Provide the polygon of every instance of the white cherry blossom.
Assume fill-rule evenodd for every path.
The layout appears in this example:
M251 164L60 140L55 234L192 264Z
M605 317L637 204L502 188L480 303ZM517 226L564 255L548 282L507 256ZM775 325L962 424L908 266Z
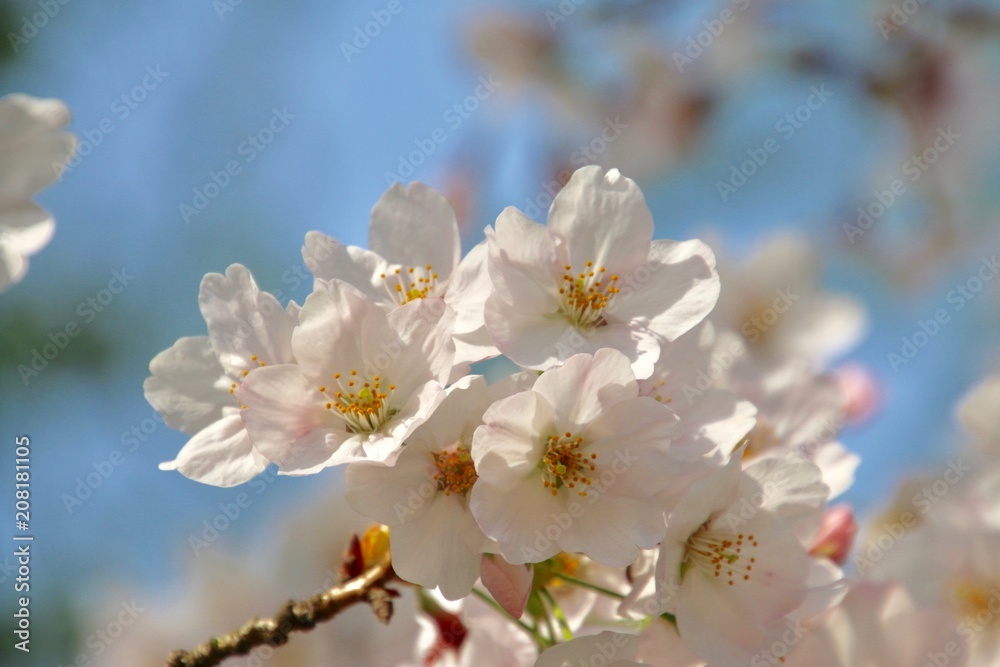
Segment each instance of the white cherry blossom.
M344 245L328 236L316 231L307 233L302 252L305 263L318 280L345 280L389 311L416 299L443 298L456 313L453 336L456 348L455 364L459 366L498 355L485 329L482 310L490 288L486 267L486 243L480 243L462 260L460 234L453 207L443 195L423 183L414 182L406 186L396 183L383 194L371 211L369 234L369 249Z
M150 363L151 376L144 382L145 397L164 417L167 424L192 436L174 460L160 464L162 470L177 470L189 478L211 485L228 487L248 481L266 468L269 461L253 446L240 415L241 405L237 398L240 386L254 372L269 364L286 364L295 362L291 347L292 332L298 320L298 306L292 301L284 310L273 295L260 290L249 271L235 263L224 274L207 274L202 282L198 298L210 335L181 338L170 348L157 355Z
M668 449L677 425L677 415L653 398L641 397L627 358L615 350L603 349L592 355L574 355L564 365L542 374L531 388L491 405L473 438L472 455L479 477L471 496L471 508L484 532L498 542L501 554L511 563L540 562L562 551L583 553L597 561L612 565L628 565L642 548L658 544L664 529L662 508L650 499L670 482Z
M444 397L443 386L451 372L454 347L450 334L453 314L442 301L417 301L388 313L346 282L336 280L319 284L303 305L291 343L297 364L270 365L245 380L238 395L245 407L242 417L255 446L286 474L312 474L326 467L363 459L385 461L395 457L404 440L425 420Z
M700 241L653 240L653 219L637 185L614 169L606 173L598 166L579 168L552 202L547 225L538 225L512 206L499 215L494 229L486 229L489 246L489 272L494 288L485 305L486 327L501 352L523 367L541 370L551 368L577 353L592 353L603 347L614 348L628 356L637 377L644 378L652 374L662 340L674 340L700 322L713 307L720 291L713 252Z

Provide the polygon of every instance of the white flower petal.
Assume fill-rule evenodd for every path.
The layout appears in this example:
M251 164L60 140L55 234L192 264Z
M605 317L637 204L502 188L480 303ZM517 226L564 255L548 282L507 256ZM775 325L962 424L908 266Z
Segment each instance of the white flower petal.
M461 252L459 231L454 209L444 196L423 183L414 182L405 187L398 183L392 185L376 203L371 212L369 244L371 250L393 263L411 267L431 265L442 281L447 280L459 262Z
M229 487L244 483L255 477L266 469L269 462L255 450L239 414L231 414L208 425L188 441L174 460L160 464L160 470L175 470L192 480L220 487Z
M234 377L238 377L265 364L273 365L293 362L291 338L296 322L290 318L274 296L260 290L249 271L240 264L232 264L223 275L210 272L202 279L199 295L199 305L208 327L209 337L223 367Z
M576 270L583 270L583 263L590 260L597 266L605 266L609 271L628 275L639 268L646 259L653 234L653 220L640 189L632 180L624 177L615 168L605 173L601 167L594 165L578 169L554 199L548 218L549 228L568 242L571 262Z
M151 376L144 383L145 398L164 418L166 424L189 435L193 435L223 417L226 408L237 408L238 404L234 396L228 392L232 382L225 374L207 336L181 338L171 347L155 356L150 363Z

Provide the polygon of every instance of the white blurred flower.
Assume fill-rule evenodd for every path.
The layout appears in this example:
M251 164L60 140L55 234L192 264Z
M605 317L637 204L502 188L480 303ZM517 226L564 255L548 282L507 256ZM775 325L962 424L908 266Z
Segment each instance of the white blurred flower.
M944 665L959 667L968 664L969 654L950 616L943 608L918 608L900 585L880 585L862 581L854 585L842 603L811 622L812 631L771 647L767 657L783 661L784 667L911 667L919 665Z
M719 273L724 286L711 321L743 336L754 354L762 363L779 362L790 359L799 359L820 367L854 347L864 334L867 326L867 313L855 298L826 292L820 284L820 251L803 238L793 236L779 236L760 246L753 255L741 263L721 260Z
M855 471L860 463L860 457L847 449L835 439L846 422L847 399L834 377L817 374L812 368L800 362L790 362L764 367L751 363L735 363L728 378L728 387L742 398L750 401L758 408L757 423L747 437L746 459L780 457L790 453L795 453L815 463L822 471L823 481L831 490L831 499L839 496L853 484Z
M49 241L54 233L55 223L51 216L31 200L33 196L59 178L66 163L75 152L76 140L73 134L60 130L70 121L69 111L63 102L53 99L41 99L22 94L15 94L0 98L0 291L22 280L28 269L28 257L40 251Z

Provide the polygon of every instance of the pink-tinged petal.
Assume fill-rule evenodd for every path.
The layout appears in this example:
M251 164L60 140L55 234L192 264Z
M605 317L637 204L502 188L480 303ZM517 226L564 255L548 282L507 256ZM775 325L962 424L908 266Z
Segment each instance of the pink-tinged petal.
M640 548L652 548L662 540L666 529L663 513L656 504L646 500L615 495L611 492L599 495L592 486L587 497L577 497L568 501L569 512L565 515L573 521L561 534L558 541L561 550L568 552L582 552L595 561L611 566L624 567L631 564L639 555ZM590 494L596 494L594 502L590 502Z
M160 470L175 470L192 480L219 487L229 487L244 483L255 477L266 469L269 462L255 450L239 414L231 414L199 431L181 450L173 461L159 464Z
M765 575L772 588L759 586L745 594L725 584L725 578L718 578L695 568L690 570L678 592L676 617L679 631L686 644L700 657L710 664L728 665L749 664L751 659L775 639L774 629L779 637L784 627L773 628L768 625L774 619L774 615L762 616L761 609L772 605L759 605L752 596L762 591L773 592L772 597L779 597L794 609L804 598L805 573L801 573L801 579L784 576L779 562L773 562L775 569L768 568L766 572L755 572L755 579Z
M406 186L396 183L385 192L372 209L370 220L369 247L392 263L413 267L431 265L442 281L446 281L461 258L461 249L459 231L454 209L444 196L423 183L414 182Z
M417 428L434 412L445 396L444 388L433 380L417 388L406 397L406 402L395 408L398 412L394 415L377 431L361 435L364 439L364 449L368 457L373 460L391 463L400 452L404 443L413 431Z
M681 242L658 240L652 243L648 263L635 273L620 280L620 292L609 308L609 319L643 322L651 330L666 340L673 341L702 321L714 307L718 299L720 288L719 278L715 266L715 256L709 247L699 240Z
M495 292L505 301L526 312L537 313L555 312L558 308L558 283L564 269L559 262L555 241L546 227L532 221L515 208L507 207L498 217L495 230L486 229L488 247L488 270Z
M819 614L840 604L848 591L849 584L841 569L831 561L824 558L811 557L809 563L809 574L806 582L807 590L805 601L791 614L789 618L806 620L812 619Z
M571 357L561 366L543 373L534 384L533 391L543 396L554 409L557 422L569 429L582 427L614 404L638 397L638 386L628 360L622 353L612 349L600 349L594 355L578 354Z
M624 354L629 358L634 376L639 379L646 379L653 373L660 354L662 341L642 323L624 323L611 321L607 324L592 329L585 334L587 345L582 351L590 352L605 348L612 348Z
M360 461L349 464L346 473L346 499L353 509L364 516L391 527L400 525L420 518L427 509L427 500L438 492L433 478L434 466L429 452L412 453L405 451L392 466L377 462Z
M388 262L376 253L354 246L347 246L332 238L317 231L310 231L306 235L302 253L304 263L315 279L324 281L343 280L377 302L395 304L395 300L380 275L386 271Z
M541 314L528 312L505 301L495 292L486 301L484 313L487 330L499 351L509 357L522 367L543 370L553 367L562 360L574 354L587 351L592 347L587 340L563 315L556 313Z
M402 348L398 351L366 347L366 360L372 360L378 367L379 354L389 358L384 370L399 390L405 393L417 385L434 379L443 384L447 381L451 372L455 353L455 345L452 338L455 313L441 298L428 298L413 301L389 313L387 317L388 324L398 337Z
M345 423L325 407L326 398L303 375L299 366L289 364L258 369L244 381L239 392L239 399L246 407L242 413L244 423L257 449L266 457L279 465L281 472L288 474L308 474L326 467L364 459L363 437L347 432Z
M607 408L590 422L581 433L587 452L596 454L594 461L600 471L600 485L608 493L646 499L660 492L673 481L672 471L673 462L669 455L672 440L679 426L678 417L668 408L649 397L639 397L617 403Z
M653 234L653 220L640 189L632 180L622 176L616 168L604 173L603 168L595 165L578 169L555 198L549 213L548 220L549 229L567 241L574 270L583 272L585 262L590 261L615 273L630 274L641 266L647 257Z
M480 575L484 586L505 611L513 618L520 618L524 612L532 589L533 577L533 567L529 565L513 565L507 562L501 555L489 554L483 554L481 558Z
M826 558L838 565L844 564L853 546L858 527L851 507L847 505L839 505L826 509L819 530L810 547L810 555Z
M457 600L468 596L479 575L481 554L488 541L479 529L463 497L438 494L428 500L430 506L422 518L390 529L390 536L394 570L405 580L430 588L439 587L446 600Z
M681 397L666 404L681 415L680 429L671 446L671 456L680 462L695 463L710 459L719 463L727 459L733 451L753 428L756 423L757 410L752 403L737 398L734 394L721 390L710 390L700 394L694 402L689 404Z
M415 445L426 448L440 450L456 442L463 442L467 446L471 443L475 429L482 424L482 416L493 402L510 394L501 395L495 392L487 384L483 376L465 376L449 387L439 405L421 426L407 438L407 451L411 450ZM530 388L530 384L518 390Z
M845 418L853 424L863 423L872 417L880 408L884 400L883 389L875 373L866 365L859 363L848 363L834 370L834 376L845 398Z
M532 391L525 391L496 402L488 409L483 417L484 425L475 430L471 451L479 478L508 489L515 487L528 476L534 474L544 451L544 437L538 434L550 432L554 422L554 414L551 406L539 395Z
M560 552L559 540L563 532L558 523L570 519L564 498L553 497L549 490L544 488L540 478L527 481L514 489L490 485L481 475L470 493L470 508L483 532L498 543L499 551L509 563L519 564L540 562Z
M233 378L266 364L273 365L293 362L291 338L296 321L290 318L274 296L259 289L250 272L243 265L233 264L227 270L225 275L210 273L202 279L199 295L199 305L208 327L209 337L223 367Z
M376 303L348 284L339 280L317 283L315 290L307 297L299 315L300 322L292 336L292 348L303 371L316 385L332 383L335 373L347 374L352 368L362 373L366 346L377 348L381 345L392 352L400 347L395 333L390 329L384 312Z
M223 417L224 409L238 407L235 397L229 393L232 382L225 374L207 336L181 338L171 347L156 355L150 363L151 377L146 379L143 386L146 399L164 418L166 425L192 436Z
M789 526L805 521L819 521L821 511L829 497L829 487L823 484L821 472L817 466L803 458L790 456L783 458L767 458L754 462L745 469L746 479L755 481L765 492L762 502L757 504L780 518ZM743 484L741 490L743 497L751 497L757 490L751 490L751 485Z
M492 291L492 283L488 269L488 242L484 240L474 247L462 260L448 282L445 300L456 313L454 328L454 337L456 345L455 364L473 363L496 356L499 354L486 328L484 317L485 302Z

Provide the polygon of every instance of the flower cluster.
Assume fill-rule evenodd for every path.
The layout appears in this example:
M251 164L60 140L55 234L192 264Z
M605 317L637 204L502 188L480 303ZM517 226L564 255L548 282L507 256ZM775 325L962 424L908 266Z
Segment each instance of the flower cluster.
M790 628L838 606L848 589L840 568L853 536L853 518L826 503L850 486L858 459L835 440L849 412L849 397L820 364L857 337L863 314L839 332L831 325L807 347L782 344L844 301L811 299L812 315L773 322L768 313L778 308L769 282L740 281L738 302L719 312L720 280L713 251L703 242L654 239L653 218L637 185L617 171L590 166L577 170L554 199L545 225L511 207L502 212L481 243L463 256L455 213L445 197L421 183L391 186L371 211L369 249L347 246L316 231L307 235L302 253L316 280L303 305L280 305L240 264L204 278L198 298L209 335L182 339L153 359L145 396L170 425L192 436L175 459L160 466L218 487L245 483L273 463L285 475L311 475L332 466L346 466L346 499L357 512L389 528L394 572L422 589L414 665L510 664L721 665L753 664L787 636ZM501 354L519 369L495 379ZM856 599L887 598L894 592L852 593ZM740 335L741 324L756 322L753 336ZM469 374L474 364L492 378ZM796 307L787 293L782 308Z

